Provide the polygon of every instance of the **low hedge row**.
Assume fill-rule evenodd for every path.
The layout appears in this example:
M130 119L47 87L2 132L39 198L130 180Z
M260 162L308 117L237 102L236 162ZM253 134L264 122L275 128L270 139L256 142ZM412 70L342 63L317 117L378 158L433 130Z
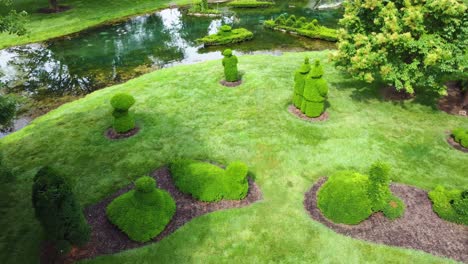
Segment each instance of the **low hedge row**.
M260 8L269 7L274 5L274 2L265 1L249 0L236 0L229 3L228 2L228 6L235 8Z

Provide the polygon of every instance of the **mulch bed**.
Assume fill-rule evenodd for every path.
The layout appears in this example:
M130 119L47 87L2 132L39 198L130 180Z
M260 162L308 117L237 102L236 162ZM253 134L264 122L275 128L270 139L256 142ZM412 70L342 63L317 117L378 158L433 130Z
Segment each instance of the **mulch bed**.
M448 144L449 144L454 148L458 150L463 152L468 153L468 148L463 147L460 143L456 142L452 135L450 135L447 139Z
M115 193L96 204L87 207L84 211L85 216L92 229L90 241L85 247L79 248L74 248L69 255L64 258L52 257L50 252L45 245L42 250L41 259L41 263L72 263L81 259L92 258L102 255L111 254L130 249L144 246L161 240L194 218L211 212L226 209L244 207L262 199L262 195L258 186L249 177L249 191L245 199L239 201L231 200L209 203L199 201L186 194L181 193L175 186L169 171L168 167L163 167L153 172L151 176L155 178L157 182L158 188L168 191L176 202L177 209L170 223L166 226L165 230L152 240L146 243L136 242L131 240L115 226L109 222L106 216L106 207L115 198L129 191L133 188L133 184L121 189Z
M468 109L464 109L462 106L463 102L463 93L461 89L457 84L456 82L449 82L446 84L448 88L447 91L448 95L444 97L439 100L438 104L438 108L441 110L446 112L450 114L463 116L468 117L467 113ZM465 113L464 115L461 113Z
M398 219L392 221L387 218L380 212L374 214L366 220L357 225L352 225L336 224L326 219L317 207L317 193L321 186L326 182L326 178L320 178L316 184L305 194L304 206L314 220L322 223L338 233L355 238L388 245L421 250L439 256L452 258L464 262L468 262L468 227L446 221L438 217L432 210L432 204L427 195L426 191L413 187L401 184L391 184L391 189L393 193L404 201L407 207L404 216Z
M232 88L232 87L236 87L242 84L242 80L241 80L234 82L229 82L225 80L221 80L223 81L220 81L220 84L224 86Z
M125 133L120 133L116 132L113 128L109 128L107 131L106 129L105 136L108 138L112 140L116 140L126 138L132 137L140 131L140 129L139 127L135 127L135 128Z
M412 99L414 98L414 94L410 94L408 93L404 90L396 90L396 88L391 86L388 86L381 89L381 95L384 100L391 101L403 101L407 100Z
M54 13L58 13L66 11L71 9L73 7L69 6L65 6L61 5L56 9L48 8L42 8L38 9L39 14L40 13L49 14Z
M303 113L302 113L300 109L293 105L291 105L288 107L288 111L292 114L303 120L311 122L318 122L325 121L329 119L329 115L328 112L321 113L323 114L318 117L314 118L312 118L307 116Z

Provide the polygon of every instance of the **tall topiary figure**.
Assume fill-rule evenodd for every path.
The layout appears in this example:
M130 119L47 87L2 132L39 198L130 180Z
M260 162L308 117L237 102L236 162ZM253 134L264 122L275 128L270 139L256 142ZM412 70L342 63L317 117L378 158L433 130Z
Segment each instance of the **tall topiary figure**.
M302 105L305 82L305 81L309 73L311 68L309 62L309 58L306 57L304 60L304 64L296 71L294 78L295 85L294 86L293 104L298 108L300 109Z
M372 165L370 169L369 180L368 195L371 201L372 205L372 211L380 211L384 208L387 201L392 195L389 187L390 181L389 175L390 171L390 167L386 164L381 162L377 162Z
M224 67L225 80L229 82L235 82L239 80L237 64L238 60L236 56L232 54L232 50L230 49L225 49L223 53L224 59L222 60L222 64Z
M135 121L133 116L128 111L131 106L135 103L135 99L131 95L124 93L120 93L113 96L111 100L111 104L114 109L112 114L114 118L113 126L114 130L118 133L124 133L129 131L135 128Z
M32 201L35 211L35 215L41 224L45 232L46 237L54 243L59 251L65 253L69 251L71 245L76 245L80 246L85 244L89 239L90 229L86 222L80 206L76 200L71 187L67 181L58 173L50 167L44 167L37 172L34 178L32 193Z
M312 67L310 72L306 79L304 88L303 99L301 107L301 111L308 117L316 117L320 116L323 112L325 107L325 100L328 93L328 86L326 82L323 78L324 71L320 63L320 60L316 60Z

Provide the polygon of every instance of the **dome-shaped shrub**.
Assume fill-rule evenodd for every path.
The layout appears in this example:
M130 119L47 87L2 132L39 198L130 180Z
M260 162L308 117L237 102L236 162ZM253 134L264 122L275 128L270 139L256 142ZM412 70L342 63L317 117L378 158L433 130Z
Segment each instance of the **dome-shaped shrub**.
M463 147L468 148L468 129L461 128L457 128L453 130L452 134L454 138L454 140L462 145Z
M111 104L114 109L124 111L128 110L135 102L135 101L134 97L128 94L124 93L121 93L114 95L111 100Z
M225 32L230 32L232 31L232 27L228 25L223 25L220 27L220 31Z
M111 105L113 106L114 110L112 114L114 118L113 126L114 130L118 133L124 133L129 131L135 128L135 122L134 117L127 110L135 103L135 99L131 95L123 93L115 94L111 99Z

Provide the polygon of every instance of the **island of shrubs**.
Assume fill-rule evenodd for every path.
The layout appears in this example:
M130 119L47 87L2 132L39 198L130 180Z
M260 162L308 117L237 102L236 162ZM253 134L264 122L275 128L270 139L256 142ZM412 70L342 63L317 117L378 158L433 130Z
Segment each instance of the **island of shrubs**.
M193 16L203 16L214 17L218 17L222 16L221 12L218 10L209 8L208 2L207 0L203 0L199 3L196 3L191 6L187 14Z
M468 190L463 190L465 191L455 189L451 190L448 190L441 186L438 186L428 194L430 199L433 204L433 209L437 214L441 218L453 222L461 224L468 225Z
M148 176L144 176L136 180L134 189L114 199L107 207L106 212L109 220L133 240L141 242L149 241L163 231L174 215L176 210L176 206L175 202L169 193L163 190L156 188L156 182L154 178Z
M191 160L180 160L173 162L170 166L170 171L176 186L181 192L192 195L196 199L206 202L215 202L223 199L230 200L240 200L246 197L249 188L247 176L248 172L247 166L241 162L233 162L228 165L226 169L220 167L210 163Z
M405 210L405 205L399 198L393 195L389 187L390 181L389 175L390 171L390 167L384 163L378 162L371 166L369 176L353 171L341 171L331 176L321 188L318 193L317 205L323 214L329 219L336 223L350 224L351 225L357 224L366 219L374 213L381 211L388 219L395 219L403 215Z
M228 6L235 8L261 8L270 7L274 5L274 2L267 1L247 0L235 0L233 1L228 3Z
M197 38L197 42L206 45L204 46L223 45L235 43L241 42L249 40L253 38L253 33L243 28L232 29L232 27L228 25L222 25L219 30L218 33L214 34L198 39Z
M288 16L283 14L273 20L267 20L264 22L264 26L271 29L300 35L306 37L314 39L320 39L330 41L337 41L337 31L320 25L316 19L309 21L304 17L297 19L295 15Z
M456 128L458 129L453 130L452 135L455 141L458 143L463 147L468 149L468 129L460 128Z

